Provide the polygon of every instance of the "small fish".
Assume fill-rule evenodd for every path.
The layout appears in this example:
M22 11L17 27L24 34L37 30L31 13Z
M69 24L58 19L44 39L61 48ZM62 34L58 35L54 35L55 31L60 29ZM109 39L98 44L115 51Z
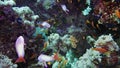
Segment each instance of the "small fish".
M47 29L51 27L51 25L47 22L45 21L39 24L39 25L44 28L48 28Z
M18 58L15 63L22 62L26 62L24 58L25 53L24 49L24 45L25 45L23 36L19 36L16 41L15 46L18 56Z
M92 21L91 23L89 20L86 20L86 23L88 27L96 28L96 24Z
M96 28L95 25L95 23L93 22L91 22L92 27L95 28Z
M23 22L22 18L17 18L16 21L18 24L22 24Z
M48 47L47 46L47 42L44 43L44 48Z
M45 67L47 67L47 66L46 62L50 62L55 60L59 60L58 55L59 54L52 55L54 56L50 56L43 54L41 54L38 58L39 63L40 62L43 62Z
M99 51L100 53L104 53L108 51L109 50L107 50L103 48L94 48L93 50Z
M55 53L54 55L54 59L58 61L61 61L61 58L60 58L58 53Z
M72 0L68 0L68 3L72 3Z
M47 62L48 65L51 65L51 62Z
M118 18L120 18L120 10L115 10L115 13Z
M67 15L69 11L66 6L66 5L61 5L62 10L63 10Z
M30 58L30 59L34 59L37 55L38 54L33 53L31 57Z

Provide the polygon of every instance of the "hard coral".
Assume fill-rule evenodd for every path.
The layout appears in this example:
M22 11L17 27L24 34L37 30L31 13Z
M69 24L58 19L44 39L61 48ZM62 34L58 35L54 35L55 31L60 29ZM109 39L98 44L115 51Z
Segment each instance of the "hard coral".
M23 6L25 7L13 7L13 11L14 10L17 15L18 13L18 15L21 19L22 17L23 23L28 24L32 26L35 26L35 22L37 18L38 20L39 16L38 15L34 15L34 12L27 6Z
M17 68L17 65L12 63L11 61L12 60L7 57L7 56L0 54L0 68Z
M0 5L11 5L12 6L17 4L13 1L15 0L1 0L3 1L0 0Z

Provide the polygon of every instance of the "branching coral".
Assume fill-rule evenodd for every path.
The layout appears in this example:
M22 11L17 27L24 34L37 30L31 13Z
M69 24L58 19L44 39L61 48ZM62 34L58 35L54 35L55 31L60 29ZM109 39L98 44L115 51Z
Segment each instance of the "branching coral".
M57 62L59 61L54 62L52 66L52 68L65 68L67 63L68 63L68 60L64 58L66 57L62 56L61 61Z
M94 40L91 36L87 36L86 38L87 42L91 45L94 45L95 39Z
M0 0L0 5L11 5L12 6L17 4L13 1L15 0L6 0L2 1Z
M89 14L92 9L90 6L91 0L86 0L86 5L87 3L88 7L82 11L83 15L85 15L85 16Z
M56 51L56 49L58 45L57 45L60 39L60 38L59 34L53 33L52 34L51 33L49 37L48 35L48 42L47 47L48 49L52 49Z
M104 45L108 42L114 41L113 40L113 39L111 35L111 34L107 35L103 35L99 37L97 41L95 41L95 46L100 45Z
M54 6L56 2L56 0L37 0L37 4L42 4L42 6L46 9L52 8L53 4Z
M13 10L17 13L20 18L22 18L23 22L23 23L28 24L32 25L30 26L35 26L35 22L37 18L38 20L39 16L38 15L34 15L34 12L27 6L22 7L18 8L20 7L13 7Z
M62 37L58 34L57 33L54 33L50 34L50 36L48 36L47 48L50 49L57 51L55 50L60 49L61 51L66 52L69 47L76 48L77 46L76 42L77 43L78 42L75 37L72 36L67 34Z
M92 62L96 59L100 61L99 62L101 61L101 57L99 52L97 51L92 50L94 49L87 49L86 53L82 56L81 56L77 62L76 61L75 68L82 68L80 67L85 68L97 68L95 64Z
M37 27L36 26L35 31L33 35L33 37L37 37L38 35L42 35L40 36L44 37L45 41L49 40L48 39L46 35L46 31L48 30L43 28Z
M91 0L86 0L86 5L87 3L90 7Z
M62 37L61 38L61 39L63 43L64 44L70 46L72 42L70 39L70 35L67 34Z
M70 49L69 49L66 54L67 61L68 61L66 65L66 68L70 68L75 67L74 64L75 63L76 65L76 61L77 59L74 54L72 50Z
M95 47L106 47L107 45L108 49L108 50L112 51L116 50L114 51L119 51L119 48L117 44L113 39L111 35L110 34L108 35L103 35L99 37L97 41L95 41Z
M92 9L88 6L85 10L82 11L83 15L88 15Z
M7 56L0 54L0 68L17 68L17 64L14 64L10 61L12 60L7 57Z

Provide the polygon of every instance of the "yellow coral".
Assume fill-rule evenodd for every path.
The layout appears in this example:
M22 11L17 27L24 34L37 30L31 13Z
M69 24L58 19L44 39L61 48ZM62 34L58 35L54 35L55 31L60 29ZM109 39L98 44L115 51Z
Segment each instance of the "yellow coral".
M60 62L58 66L58 68L65 68L65 67L67 63L69 61L62 56L62 60Z
M74 36L70 36L70 40L72 45L71 44L72 48L76 48L77 46L77 42L78 42L76 38Z

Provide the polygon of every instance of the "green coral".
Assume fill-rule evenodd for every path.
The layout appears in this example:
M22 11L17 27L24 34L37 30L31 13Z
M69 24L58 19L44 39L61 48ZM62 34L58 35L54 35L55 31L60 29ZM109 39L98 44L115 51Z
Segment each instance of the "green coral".
M52 6L57 2L54 0L37 0L37 3L40 3L38 2L42 3L42 6L46 9L52 8Z
M11 59L10 59L6 56L2 54L0 54L0 68L17 68L17 64L13 64L11 61Z
M44 36L46 42L47 40L48 39L46 35L47 31L48 30L43 28L37 27L35 29L35 34L34 32L33 37L35 37L40 34L40 36L41 34L43 38Z

